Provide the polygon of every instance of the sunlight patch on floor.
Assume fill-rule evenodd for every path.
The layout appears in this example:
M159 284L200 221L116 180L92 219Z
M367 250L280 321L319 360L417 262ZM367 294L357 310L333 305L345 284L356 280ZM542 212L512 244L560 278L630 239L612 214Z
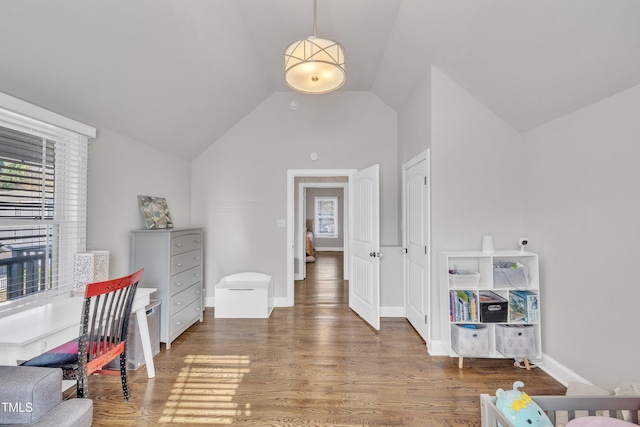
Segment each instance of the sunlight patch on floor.
M233 400L245 374L250 372L250 357L238 355L189 355L184 358L183 365L172 388L171 393L165 404L160 422L176 424L231 424L237 416L251 416L251 408L249 403L239 404Z

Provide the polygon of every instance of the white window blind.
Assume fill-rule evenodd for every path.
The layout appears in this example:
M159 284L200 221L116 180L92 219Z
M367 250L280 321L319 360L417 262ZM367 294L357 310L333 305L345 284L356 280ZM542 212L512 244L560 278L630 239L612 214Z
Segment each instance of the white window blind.
M86 249L87 164L88 146L86 136L0 108L0 315L47 302L53 299L69 295L73 282L73 255Z

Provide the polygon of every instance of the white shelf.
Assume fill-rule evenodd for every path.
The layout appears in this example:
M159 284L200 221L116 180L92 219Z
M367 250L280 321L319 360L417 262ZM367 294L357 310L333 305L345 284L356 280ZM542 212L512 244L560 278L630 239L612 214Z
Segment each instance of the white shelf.
M522 252L517 251L499 251L489 254L478 251L448 251L440 253L440 281L442 289L446 289L443 304L443 313L447 317L445 323L449 325L449 353L451 357L460 357L460 366L462 366L462 357L517 358L541 358L540 289L538 255L531 252ZM476 354L458 354L452 344L452 331L455 325L486 325L486 333L480 334L482 339L488 340L488 351ZM533 332L515 327L505 330L509 333L527 336L529 345L526 351L532 353L525 356L511 354L506 356L499 351L496 342L496 325L523 325L533 328ZM533 321L516 320L516 308L509 296L511 291L526 290L534 294L537 305L537 320ZM480 314L482 308L479 302L480 293L492 292L506 300L506 304L485 304L485 313L487 306L496 311L490 314L502 313L506 309L504 320L482 322ZM480 276L477 285L451 284L448 273L452 270L478 272ZM498 281L494 281L494 266L496 262L505 262L518 263L526 266L528 280L523 282L524 270L499 272ZM455 315L456 298L452 301L451 292L458 293L463 290L471 302L468 309L457 311L469 315L460 317ZM535 342L531 344L531 334Z

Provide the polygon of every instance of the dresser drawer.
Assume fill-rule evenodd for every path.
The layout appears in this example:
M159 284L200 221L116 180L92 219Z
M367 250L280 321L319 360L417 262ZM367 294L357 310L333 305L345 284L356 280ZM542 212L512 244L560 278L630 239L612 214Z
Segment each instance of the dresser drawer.
M201 300L199 300L194 302L178 313L171 317L169 336L173 339L200 318L202 310L201 305Z
M173 295L184 290L188 288L194 284L201 281L201 266L197 266L181 273L175 275L171 277L170 285L171 287L170 294Z
M172 256L171 274L172 276L183 272L197 266L201 265L201 250L195 250L189 252L174 256Z
M202 246L202 234L190 233L176 236L171 239L171 255L177 255L188 252L194 250L200 249Z
M176 314L187 307L192 303L200 299L202 292L201 285L198 283L183 291L173 296L171 300L171 311L170 313L172 316Z

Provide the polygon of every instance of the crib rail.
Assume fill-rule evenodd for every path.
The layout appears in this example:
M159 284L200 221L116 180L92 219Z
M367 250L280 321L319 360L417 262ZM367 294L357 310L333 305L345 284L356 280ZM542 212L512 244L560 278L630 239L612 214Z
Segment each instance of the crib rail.
M555 426L559 416L564 415L568 421L581 416L594 415L606 416L614 418L625 419L635 424L639 424L640 397L614 396L532 396L532 398L549 417ZM496 397L485 394L481 394L480 398L482 427L495 427L499 424L503 427L513 427L512 423L495 407Z

